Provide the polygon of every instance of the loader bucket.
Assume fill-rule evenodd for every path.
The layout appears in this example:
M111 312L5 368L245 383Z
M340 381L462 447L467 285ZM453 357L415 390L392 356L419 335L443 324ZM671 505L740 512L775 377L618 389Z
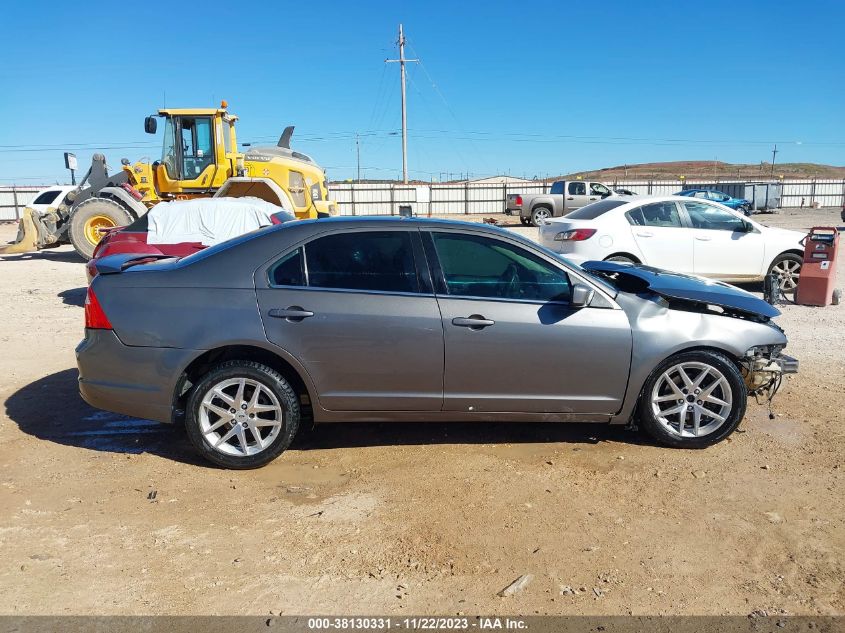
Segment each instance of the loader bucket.
M30 252L38 249L38 232L33 215L33 210L28 207L24 209L21 219L19 221L18 234L15 242L5 247L0 247L0 255L18 253Z

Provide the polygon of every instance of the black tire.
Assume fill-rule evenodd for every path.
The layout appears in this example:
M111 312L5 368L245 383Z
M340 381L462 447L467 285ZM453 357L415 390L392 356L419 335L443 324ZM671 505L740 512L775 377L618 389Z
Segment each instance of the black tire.
M530 220L521 216L519 217L520 221L523 226L529 226L530 224Z
M657 443L676 448L703 449L717 443L728 437L738 426L745 414L748 394L744 380L736 364L719 352L704 350L694 350L673 355L658 365L645 382L638 405L639 424ZM652 403L653 392L659 383L658 391L667 384L663 377L665 373L672 373L680 364L703 365L718 372L725 382L718 384L710 396L730 405L729 411L724 411L721 406L700 400L685 401L676 399L671 390L666 393L671 397L668 403ZM706 434L693 436L693 414L687 408L702 404L715 414L724 413L724 421L720 423L715 417L701 415L702 424L700 428ZM665 423L659 420L654 408L664 406L666 412L681 404L685 407L682 412L664 416ZM705 392L713 382L720 383L715 374L707 373L700 386ZM687 386L676 385L686 399L699 395L683 391ZM682 420L684 424L684 434L679 434L675 426ZM724 398L726 382L730 399ZM693 383L700 374L689 377ZM712 424L713 428L708 431L707 424ZM684 371L696 371L688 368ZM666 399L666 395L658 396Z
M194 447L204 458L222 467L232 469L251 469L263 466L276 458L289 447L299 428L301 415L298 395L287 380L276 371L260 363L249 361L227 361L211 369L193 388L188 401L186 420L187 433ZM232 454L242 450L239 437L243 437L248 446L250 442L255 443L254 428L245 416L250 415L248 409L241 414L243 421L233 419L220 425L221 429L239 433L222 443L223 449L214 447L202 429L203 424L215 425L225 419L207 411L204 417L200 410L204 399L215 388L228 381L242 378L259 383L265 391L259 395L265 402L263 406L279 406L281 417L279 430L269 426L260 427L268 430L262 439L273 439L264 447L254 454ZM243 395L243 401L250 397L248 384ZM214 396L210 403L218 402L217 408L223 401ZM272 401L267 392L271 392L277 402ZM239 424L244 431L236 431ZM224 434L212 439L223 439ZM209 415L215 415L214 420L210 419ZM260 416L258 412L250 417Z
M83 202L72 212L68 229L68 236L71 243L78 254L86 260L90 260L99 239L94 240L88 227L89 223L99 218L103 218L104 229L110 223L114 226L126 226L135 220L134 216L121 204L113 200L102 198L92 198Z
M614 256L607 257L604 261L636 264L637 262L633 258L621 255L612 255Z
M767 275L775 274L778 278L781 291L785 293L793 293L797 290L798 280L803 263L803 257L795 253L782 253L775 258L767 271Z
M538 227L540 224L540 220L545 221L545 219L553 217L553 210L546 206L541 205L533 209L531 213L530 224L535 227Z

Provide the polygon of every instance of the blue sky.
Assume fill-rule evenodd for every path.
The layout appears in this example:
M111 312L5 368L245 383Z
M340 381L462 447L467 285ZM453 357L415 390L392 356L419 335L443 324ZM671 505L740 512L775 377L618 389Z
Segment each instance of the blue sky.
M409 65L409 164L412 177L426 179L461 173L542 176L630 163L670 160L714 160L752 163L771 159L771 144L778 142L778 161L845 164L845 51L842 47L845 3L834 1L704 2L453 2L320 2L216 3L122 6L111 3L9 2L3 8L5 62L0 66L2 130L0 134L0 184L66 181L62 151L75 150L83 170L99 148L116 169L121 158L159 157L161 138L143 134L142 118L165 103L171 107L209 107L225 98L240 119L239 141L274 143L285 125L296 124L293 146L312 155L334 180L355 177L355 133L361 134L361 162L365 178L394 178L401 174L399 70L384 59L394 57L397 23L404 22L411 56L422 58L424 65Z

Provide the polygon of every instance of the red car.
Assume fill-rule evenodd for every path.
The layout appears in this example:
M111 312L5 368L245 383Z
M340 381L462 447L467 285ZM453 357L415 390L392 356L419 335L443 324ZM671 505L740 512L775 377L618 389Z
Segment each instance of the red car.
M134 253L156 257L164 256L183 257L235 236L273 224L279 224L295 219L294 214L277 206L259 201L239 199L218 199L213 206L208 204L209 198L202 201L180 201L157 205L146 214L127 226L107 229L94 251L92 259L86 264L86 272L89 284L97 274L96 263L100 258L115 254ZM185 236L195 236L198 241L184 241ZM150 228L151 219L154 227Z

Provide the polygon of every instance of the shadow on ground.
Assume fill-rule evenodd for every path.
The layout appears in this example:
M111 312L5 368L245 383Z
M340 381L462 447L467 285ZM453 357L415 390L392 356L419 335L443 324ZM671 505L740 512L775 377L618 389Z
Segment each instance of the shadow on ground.
M63 303L66 305L70 305L79 307L83 307L85 300L87 291L87 287L81 287L79 288L68 289L58 293L57 296L62 299Z
M126 454L150 453L179 462L205 466L210 466L196 454L182 428L97 410L86 404L78 394L76 369L68 369L34 381L12 394L5 402L6 414L23 432L46 441L90 450ZM328 424L302 430L291 448L298 450L338 449L374 446L452 444L519 444L542 443L598 444L603 442L648 443L643 435L602 424L554 423L368 423Z
M6 262L40 260L76 263L83 264L84 260L74 251L45 249L47 250L35 251L27 253L8 254L0 256L0 261ZM6 245L0 245L1 248Z

